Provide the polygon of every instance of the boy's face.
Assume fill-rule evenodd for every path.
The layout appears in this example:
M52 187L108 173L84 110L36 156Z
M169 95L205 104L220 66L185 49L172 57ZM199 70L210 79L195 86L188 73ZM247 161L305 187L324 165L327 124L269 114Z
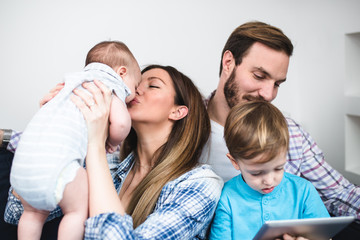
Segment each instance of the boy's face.
M236 169L241 171L243 178L248 185L253 189L263 194L266 194L272 192L276 186L280 183L283 177L284 170L284 166L286 162L286 151L281 151L276 157L269 161L264 163L259 163L259 159L263 158L263 154L256 157L250 160L235 160L229 153L228 155L233 165Z

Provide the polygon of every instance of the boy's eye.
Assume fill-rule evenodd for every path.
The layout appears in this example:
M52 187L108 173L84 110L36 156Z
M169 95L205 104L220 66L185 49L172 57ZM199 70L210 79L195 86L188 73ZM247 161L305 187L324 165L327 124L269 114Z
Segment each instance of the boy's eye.
M260 172L254 172L250 174L253 176L258 176L262 173Z

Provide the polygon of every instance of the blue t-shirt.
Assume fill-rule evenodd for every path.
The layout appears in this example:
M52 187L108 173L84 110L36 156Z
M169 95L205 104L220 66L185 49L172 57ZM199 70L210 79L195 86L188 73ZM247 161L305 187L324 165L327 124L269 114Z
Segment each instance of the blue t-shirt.
M210 239L242 239L240 240L252 239L265 221L274 220L313 218L329 217L329 214L316 190L312 184L303 178L284 172L284 176L280 184L269 194L262 194L248 186L244 181L241 174L233 178L226 183L224 187L216 210L214 219L211 228Z

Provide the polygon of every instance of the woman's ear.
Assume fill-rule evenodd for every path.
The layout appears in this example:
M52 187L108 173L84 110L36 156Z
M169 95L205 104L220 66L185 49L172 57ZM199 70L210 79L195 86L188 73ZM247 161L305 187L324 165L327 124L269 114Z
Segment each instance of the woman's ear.
M227 153L226 155L230 160L233 166L236 170L240 170L240 168L237 161L232 157L233 156L229 154L231 153Z
M124 66L120 66L116 69L116 73L122 77L124 77L127 73L127 68Z
M186 115L187 117L188 112L188 108L185 106L183 105L179 105L181 106L175 106L175 109L170 113L169 118L171 120L179 120L185 117Z

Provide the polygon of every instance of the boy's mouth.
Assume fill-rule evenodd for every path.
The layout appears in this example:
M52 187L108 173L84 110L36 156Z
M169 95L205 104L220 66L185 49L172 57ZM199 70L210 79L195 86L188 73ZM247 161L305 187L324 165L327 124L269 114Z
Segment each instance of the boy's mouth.
M266 194L272 192L274 189L274 187L270 187L272 188L264 188L263 187L262 192Z

